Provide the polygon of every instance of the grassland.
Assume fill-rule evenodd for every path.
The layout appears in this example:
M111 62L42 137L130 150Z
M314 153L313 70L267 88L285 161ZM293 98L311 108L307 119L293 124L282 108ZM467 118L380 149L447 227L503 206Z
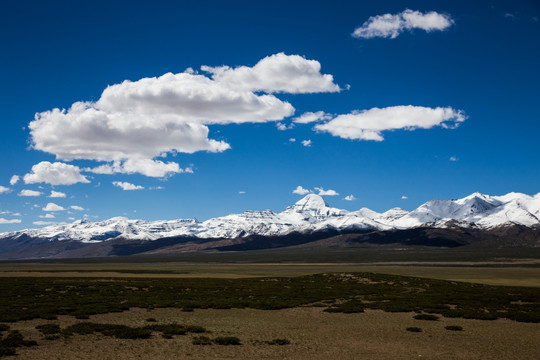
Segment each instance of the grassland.
M447 359L540 359L540 344L535 339L540 338L540 269L532 258L502 258L478 260L424 262L419 260L357 263L247 262L196 263L176 258L157 261L88 261L84 263L53 261L0 263L0 331L0 355L4 339L19 339L19 346L11 348L19 359L88 359L96 357L95 349L99 349L99 357L105 359L133 358L178 359L234 358L239 359L267 358L312 359L341 358L393 359L419 357Z

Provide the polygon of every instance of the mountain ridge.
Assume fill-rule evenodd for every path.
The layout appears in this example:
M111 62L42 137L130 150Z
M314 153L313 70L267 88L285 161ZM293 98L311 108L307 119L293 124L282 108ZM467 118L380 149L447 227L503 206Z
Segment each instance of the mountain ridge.
M183 219L150 221L117 217L101 221L91 222L85 219L66 224L58 224L36 229L28 229L0 234L0 239L16 239L23 235L32 238L51 241L73 240L88 243L107 241L113 239L140 240L153 240L172 237L189 237L205 239L233 239L256 235L265 236L279 236L294 232L301 233L310 233L329 230L334 231L371 231L404 230L422 227L432 227L437 228L460 227L487 230L502 226L520 225L530 228L540 227L540 193L533 196L519 193L511 193L501 196L494 196L475 193L463 198L452 200L431 200L409 212L399 208L394 208L382 213L365 208L355 211L351 211L330 207L320 195L309 194L277 214L271 210L255 211L251 210L240 214L231 214L200 222L195 219Z

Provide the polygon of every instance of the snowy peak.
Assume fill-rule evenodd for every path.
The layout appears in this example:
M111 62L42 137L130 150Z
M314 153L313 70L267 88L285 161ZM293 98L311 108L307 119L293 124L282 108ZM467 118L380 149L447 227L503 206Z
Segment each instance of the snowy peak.
M295 203L293 207L297 212L301 212L307 210L321 210L329 207L325 200L321 196L314 194L308 194L303 198Z
M411 212L398 208L391 209L383 213L379 213L366 208L351 212L329 206L321 196L314 194L309 194L278 214L269 210L261 211L247 211L241 214L232 214L199 222L195 219L154 221L134 220L123 217L118 217L96 222L81 220L68 224L58 224L36 229L30 229L0 234L0 239L19 237L23 235L52 241L67 240L75 240L85 242L100 242L115 238L153 240L166 237L186 236L200 238L238 238L252 235L273 236L287 234L294 231L308 233L329 229L341 231L346 230L360 230L367 231L397 229L398 230L419 227L435 227L442 228L454 226L488 229L515 224L533 228L540 227L540 193L533 196L517 193L512 193L501 196L491 196L478 193L474 193L466 197L452 200L430 200Z

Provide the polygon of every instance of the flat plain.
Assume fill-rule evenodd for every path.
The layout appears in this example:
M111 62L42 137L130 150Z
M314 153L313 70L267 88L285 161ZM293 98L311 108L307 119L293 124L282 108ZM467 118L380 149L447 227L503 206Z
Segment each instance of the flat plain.
M0 281L4 291L0 298L1 313L0 325L10 328L2 332L2 341L15 331L26 341L34 341L38 345L14 347L17 359L131 359L142 358L165 359L359 359L406 359L415 358L448 359L540 359L540 267L534 257L496 256L492 258L445 258L432 261L408 256L387 261L338 261L334 262L268 261L256 257L237 259L239 255L203 258L107 259L4 262L0 264ZM220 345L219 338L234 337L241 345ZM97 330L78 333L70 328L95 326ZM48 335L35 327L46 325L56 330ZM164 329L172 324L185 330L167 333ZM129 331L120 335L115 326ZM203 330L191 334L190 327ZM114 331L100 329L111 326Z

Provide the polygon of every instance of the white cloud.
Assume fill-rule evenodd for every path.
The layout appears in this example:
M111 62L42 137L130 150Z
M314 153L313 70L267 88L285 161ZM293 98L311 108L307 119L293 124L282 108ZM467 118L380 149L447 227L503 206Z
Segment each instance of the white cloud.
M297 188L292 191L292 193L300 195L305 195L311 192L311 190L306 189L299 185Z
M240 195L245 194L247 193L244 191L239 191L238 194L242 194Z
M55 222L47 221L43 221L39 220L41 221L34 221L33 224L36 225L40 226L49 225L55 224Z
M72 221L77 220L73 217L70 217L67 219Z
M51 194L48 196L51 198L65 198L66 196L66 194L62 192L58 192L53 190L51 190Z
M361 27L356 28L352 34L353 37L366 39L378 37L389 38L394 39L406 30L421 29L429 32L438 30L441 31L450 27L454 22L450 16L445 14L441 14L434 11L424 13L407 9L399 14L385 14L370 17Z
M78 211L84 211L85 209L83 207L75 205L70 206L71 209Z
M41 195L41 192L32 190L24 189L19 192L18 196L27 197L36 197Z
M26 174L23 179L26 184L39 183L47 183L53 185L71 185L77 183L89 183L85 176L80 174L80 169L76 166L59 162L51 163L47 161L42 161L32 167L31 173Z
M173 162L164 162L159 160L145 159L140 158L138 159L129 159L123 162L117 161L110 164L106 164L93 168L86 168L85 171L87 171L99 174L112 174L117 173L130 174L139 173L151 177L164 177L176 173L190 173L194 172L191 168L181 169L177 163Z
M47 207L42 208L43 211L63 211L66 209L54 203L49 203L45 206Z
M457 162L459 159L455 156L451 156L449 159L449 161L453 162Z
M302 145L306 147L311 147L312 141L310 140L302 140Z
M0 185L0 194L10 192L11 190L10 188L6 187Z
M17 175L13 175L10 180L10 183L13 187L13 185L17 184L18 180L19 182L20 177Z
M332 92L340 92L339 86L334 83L332 75L320 73L321 65L317 60L310 60L298 55L287 55L283 53L279 53L261 59L256 65L252 67L242 66L234 68L226 66L214 67L202 66L201 70L212 74L212 78L217 82L238 90L249 91L263 91L269 93L274 93L278 92L287 93L309 93Z
M308 123L331 119L331 114L328 114L323 111L319 111L317 112L306 112L300 116L292 119L296 123L306 124Z
M51 219L56 217L52 214L50 213L48 213L44 215L39 215L39 218L46 218Z
M329 190L325 190L321 187L315 187L315 191L316 189L318 191L318 195L323 196L337 196L340 194L334 190L330 189Z
M151 190L162 190L165 188L162 186L154 186L149 188Z
M342 200L350 201L352 201L356 200L355 196L351 194L347 196Z
M400 198L403 200L409 199L408 198L408 197L404 195Z
M279 121L276 125L276 128L281 131L289 130L295 127L293 123L291 123L288 125L284 123L280 122Z
M16 216L21 216L21 213L16 212L18 213L14 213L11 215Z
M19 219L10 219L0 218L0 224L6 224L21 223L21 220Z
M198 151L221 152L230 148L229 144L222 140L211 139L208 124L257 123L282 120L294 113L293 105L270 94L274 92L303 93L340 91L330 75L320 73L320 62L295 55L289 56L281 53L262 59L253 67L202 67L210 76L203 75L190 71L176 74L168 73L159 77L145 78L135 81L127 81L107 87L97 102L76 102L67 110L54 109L36 114L35 118L29 125L33 149L53 154L60 160L86 159L110 163L93 169L92 172L107 173L117 172L128 173L139 173L149 176L163 177L167 174L182 172L178 164L153 161L154 158L176 152L193 153Z
M350 114L340 115L326 123L314 125L315 130L319 131L328 132L333 135L346 139L367 140L381 141L384 139L381 133L383 131L401 129L410 130L421 129L428 129L436 126L440 126L444 128L456 128L461 122L465 121L466 117L461 110L455 110L450 107L443 108L439 107L435 108L407 105L409 106L397 106L382 108L374 108L367 110L351 112Z
M289 142L296 142L296 139L295 138L291 138L290 137Z
M115 182L112 182L113 185L121 188L125 191L137 190L141 190L145 188L144 187L127 182L113 181Z

